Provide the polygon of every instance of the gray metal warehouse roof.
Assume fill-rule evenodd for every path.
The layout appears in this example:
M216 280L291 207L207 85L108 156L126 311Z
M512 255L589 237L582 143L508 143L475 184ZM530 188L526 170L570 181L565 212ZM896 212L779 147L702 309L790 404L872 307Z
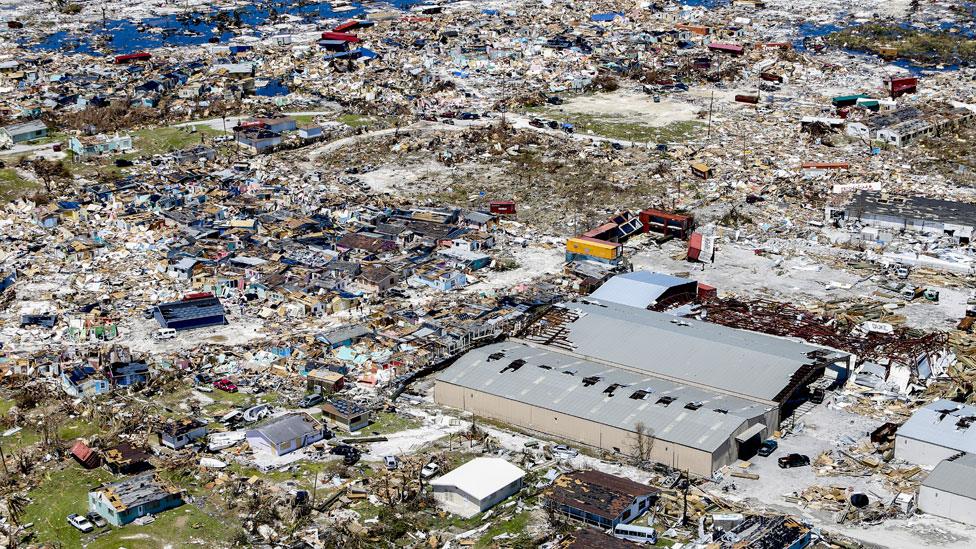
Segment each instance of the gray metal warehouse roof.
M953 460L945 460L939 463L922 483L923 486L970 498L976 499L976 455L966 454Z
M847 207L848 216L860 217L859 212L876 215L889 216L897 219L916 220L922 220L968 226L976 226L976 204L914 196L886 196L877 191L860 191L853 196L851 203Z
M632 431L638 422L643 422L657 439L713 452L741 430L746 429L748 419L755 423L770 408L748 400L711 392L574 357L554 350L537 348L524 343L509 341L490 345L471 351L437 376L438 380L611 426ZM638 389L649 392L643 399L631 398ZM613 383L621 384L610 397L605 391ZM584 378L599 377L599 381L586 385ZM663 396L676 399L667 405L660 402ZM685 408L688 403L701 404L697 410ZM501 358L490 358L497 353L505 353Z
M976 407L947 400L937 400L915 411L909 420L898 428L896 435L951 449L971 453L976 453Z
M578 354L636 369L749 397L770 401L785 388L800 367L815 361L807 355L822 348L801 342L690 319L678 319L672 315L612 304L596 304L575 302L564 304L567 309L580 311L579 318L565 324L567 340Z

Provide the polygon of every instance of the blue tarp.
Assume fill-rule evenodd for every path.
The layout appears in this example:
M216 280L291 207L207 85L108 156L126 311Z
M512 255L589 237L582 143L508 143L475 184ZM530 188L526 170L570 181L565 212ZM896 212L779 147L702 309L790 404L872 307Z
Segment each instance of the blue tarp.
M591 20L595 22L610 22L617 17L623 17L623 13L613 12L608 13L596 14L591 15Z

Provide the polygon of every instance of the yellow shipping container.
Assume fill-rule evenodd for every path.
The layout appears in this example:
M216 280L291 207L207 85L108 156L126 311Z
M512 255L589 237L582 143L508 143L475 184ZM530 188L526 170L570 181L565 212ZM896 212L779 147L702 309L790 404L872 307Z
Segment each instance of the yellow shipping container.
M621 257L622 247L619 243L608 242L586 237L575 237L567 239L566 249L568 253L585 255L608 260L613 260Z

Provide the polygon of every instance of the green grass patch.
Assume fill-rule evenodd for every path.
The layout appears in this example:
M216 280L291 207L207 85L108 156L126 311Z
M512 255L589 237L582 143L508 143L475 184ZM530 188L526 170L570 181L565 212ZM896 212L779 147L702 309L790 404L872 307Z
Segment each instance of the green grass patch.
M515 515L504 521L494 523L477 541L476 546L480 548L494 547L497 543L492 540L497 536L502 535L510 535L514 537L507 538L505 543L512 543L517 545L519 541L529 541L529 536L525 533L531 517L529 510ZM518 538L524 538L524 540L518 540Z
M75 418L65 421L58 429L59 438L64 441L70 441L79 438L86 438L98 433L101 429L91 421L83 418Z
M317 115L294 115L289 117L294 119L299 127L313 124Z
M696 121L673 122L667 125L658 127L626 121L627 117L609 116L599 116L576 113L550 113L546 116L561 123L569 123L573 125L576 133L626 141L660 143L678 143L690 141L697 137L704 124Z
M12 435L5 437L0 437L0 446L2 446L5 455L9 456L13 453L35 444L41 441L41 434L34 430L25 428Z
M32 502L26 509L21 523L34 522L34 544L47 544L63 547L82 547L108 549L123 547L130 549L160 549L164 547L185 547L196 544L224 547L229 545L236 531L235 527L229 527L226 520L210 516L195 505L189 504L158 514L152 524L141 526L130 524L121 528L105 527L88 534L83 534L68 524L65 517L70 513L84 514L88 512L87 495L90 490L103 483L116 480L111 473L101 468L89 471L72 464L62 470L48 474L28 495Z
M120 528L113 528L108 534L98 537L87 545L87 549L117 549L121 547L128 549L161 549L173 547L207 546L226 547L230 545L236 529L228 526L226 521L210 516L191 503L183 506L158 514L154 522L144 526L130 524Z
M196 126L197 132L192 132L190 127L166 127L148 128L137 131L133 135L134 146L141 155L148 155L161 154L188 148L202 143L202 138L209 138L224 133L201 123L201 125Z
M410 429L418 428L422 425L421 421L414 418L391 412L382 412L375 414L373 423L357 432L352 436L367 436L375 433L380 435L394 433Z
M379 129L391 127L395 125L397 121L397 117L387 116L373 116L353 114L343 114L338 117L337 121L354 128L365 127L369 129Z
M12 399L0 399L0 415L6 415L17 403Z
M27 496L33 501L26 508L22 523L34 522L35 544L56 543L64 547L81 547L82 533L67 523L66 518L70 513L84 514L88 512L87 495L89 491L100 484L113 480L113 476L105 469L85 470L73 464L62 470L48 474Z
M37 184L21 177L14 169L10 168L0 169L0 200L11 200L37 187Z

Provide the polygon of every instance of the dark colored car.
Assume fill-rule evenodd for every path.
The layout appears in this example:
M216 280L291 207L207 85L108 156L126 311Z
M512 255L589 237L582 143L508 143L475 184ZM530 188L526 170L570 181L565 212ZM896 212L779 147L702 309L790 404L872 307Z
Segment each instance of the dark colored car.
M767 457L773 453L778 447L778 443L775 441L770 439L763 442L757 452L758 456Z
M355 451L355 452L344 455L343 460L344 465L351 466L358 462L361 456L360 451Z
M358 453L358 450L352 446L348 445L338 445L330 449L330 453L334 455L348 455L354 453Z
M810 466L810 461L809 457L801 454L792 453L778 459L778 464L780 468L790 468L806 466Z

